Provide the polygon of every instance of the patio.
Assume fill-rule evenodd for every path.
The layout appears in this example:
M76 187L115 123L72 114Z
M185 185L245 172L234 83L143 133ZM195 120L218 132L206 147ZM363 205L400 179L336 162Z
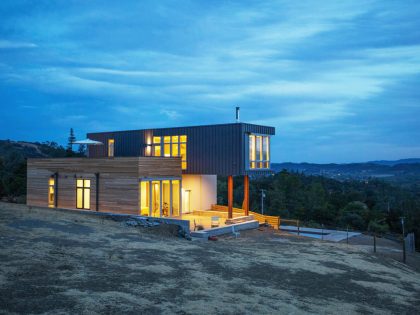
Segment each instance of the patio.
M218 222L218 227L222 227L230 224L225 223L228 218L228 213L226 212L210 210L198 210L191 213L182 214L182 217L173 217L175 218L185 220L190 220L190 230L193 231L197 230L199 225L206 230L212 228L212 220L214 225L214 223ZM233 213L233 219L243 217L243 214L239 213Z

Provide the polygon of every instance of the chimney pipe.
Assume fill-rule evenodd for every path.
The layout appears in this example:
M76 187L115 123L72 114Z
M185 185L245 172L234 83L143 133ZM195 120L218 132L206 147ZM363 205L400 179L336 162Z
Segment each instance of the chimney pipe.
M240 111L240 107L236 107L236 123L239 123L239 120L240 116L239 118Z

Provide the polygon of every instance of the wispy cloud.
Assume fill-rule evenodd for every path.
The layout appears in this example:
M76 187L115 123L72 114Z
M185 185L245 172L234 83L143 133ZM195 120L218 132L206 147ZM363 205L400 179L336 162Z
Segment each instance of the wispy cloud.
M38 47L36 44L28 42L13 41L7 40L0 40L0 49L10 49L29 48L33 48Z
M351 143L356 151L367 150L366 156L375 153L366 145L357 147L359 143L377 143L376 148L387 154L394 143L405 147L398 153L409 152L408 138L420 138L420 128L412 119L420 115L418 86L420 81L420 44L417 30L420 26L415 14L420 13L420 5L413 3L409 6L395 2L363 1L277 1L248 3L234 2L211 3L205 2L182 2L177 4L128 1L115 3L89 2L55 3L47 8L43 5L28 4L24 13L11 1L5 0L9 14L3 14L0 30L0 90L2 94L1 114L6 117L16 109L35 105L39 121L49 116L53 106L56 116L64 117L58 122L67 130L70 125L88 131L104 128L127 129L156 125L162 127L174 124L194 124L197 120L209 123L231 121L233 106L241 106L243 120L272 125L282 131L273 143L273 156L279 160L287 159L287 154L297 160L311 150L316 158L346 159L337 153L342 144L338 139ZM40 124L39 130L47 130ZM322 150L316 146L325 145Z

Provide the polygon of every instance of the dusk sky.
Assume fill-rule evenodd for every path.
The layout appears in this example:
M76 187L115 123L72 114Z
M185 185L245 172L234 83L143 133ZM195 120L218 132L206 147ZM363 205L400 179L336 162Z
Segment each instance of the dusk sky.
M136 129L235 122L235 106L241 106L241 121L277 127L272 143L272 161L277 162L355 162L379 159L396 159L420 156L420 1L147 1L36 1L0 0L0 139L35 141L56 141L64 145L70 128L74 128L78 139L84 139L87 132Z

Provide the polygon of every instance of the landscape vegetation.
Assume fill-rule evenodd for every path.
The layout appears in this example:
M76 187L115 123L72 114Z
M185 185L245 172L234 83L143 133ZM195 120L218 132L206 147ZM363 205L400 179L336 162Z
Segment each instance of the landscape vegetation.
M398 239L402 232L401 217L405 218L405 232L414 232L416 236L416 246L420 247L420 176L416 172L411 171L408 178L401 178L402 182L394 181L386 181L381 178L348 179L342 180L319 175L308 175L300 171L283 169L270 176L253 178L250 183L250 205L252 211L261 212L261 189L265 190L264 206L265 214L277 215L284 219L295 219L300 220L302 226L337 228L373 232L382 235L386 234ZM37 143L19 142L4 140L0 142L0 198L9 201L21 203L25 203L26 185L26 159L32 157L45 157L84 156L83 150L77 153L54 142ZM243 186L242 177L235 178L234 193L235 207L241 207L243 198ZM219 176L218 183L218 204L227 204L227 179ZM410 170L420 169L420 164L409 164ZM348 167L344 164L342 168Z

